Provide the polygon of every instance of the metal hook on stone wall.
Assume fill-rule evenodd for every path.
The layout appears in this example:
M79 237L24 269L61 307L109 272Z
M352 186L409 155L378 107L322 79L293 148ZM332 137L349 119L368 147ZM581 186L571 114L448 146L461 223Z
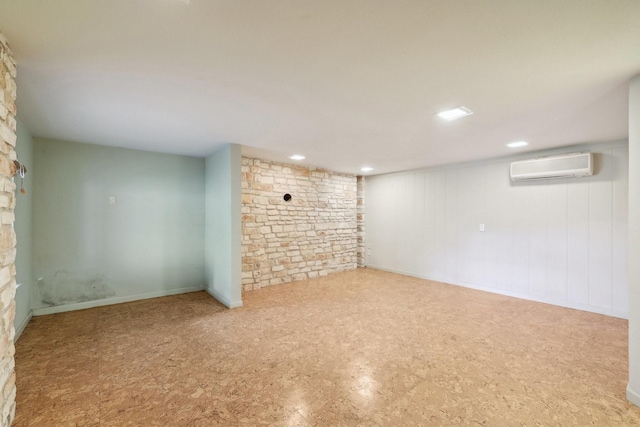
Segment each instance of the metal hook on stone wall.
M25 165L21 164L18 160L14 160L13 163L14 168L13 169L13 176L17 175L16 174L20 176L21 180L21 186L20 190L21 194L26 194L26 191L23 186L24 182L24 178L27 172L27 169Z
M14 176L17 174L23 175L26 174L27 170L26 166L22 164L17 160L13 160L13 167L11 168L12 172L12 176Z

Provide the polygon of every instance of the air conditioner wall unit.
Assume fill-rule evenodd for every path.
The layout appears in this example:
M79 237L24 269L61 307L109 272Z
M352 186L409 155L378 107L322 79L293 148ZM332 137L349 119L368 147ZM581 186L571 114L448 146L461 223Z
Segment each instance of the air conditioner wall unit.
M573 153L554 156L543 157L527 160L512 162L510 168L510 176L513 181L522 181L574 177L593 176L593 154L589 152L586 153Z

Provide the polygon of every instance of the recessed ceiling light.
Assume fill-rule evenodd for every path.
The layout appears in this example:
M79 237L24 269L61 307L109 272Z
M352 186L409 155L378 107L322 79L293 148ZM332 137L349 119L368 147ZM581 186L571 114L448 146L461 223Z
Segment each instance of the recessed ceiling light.
M507 144L508 147L513 148L522 147L528 145L528 143L524 141L516 141L518 142L514 142Z
M449 121L453 120L473 114L473 112L465 107L459 106L454 108L437 113L436 115L441 118Z
M373 168L371 167L365 167L367 166L361 168L362 173L363 172L369 172L373 170Z
M295 160L299 161L300 160L304 160L305 158L305 156L296 154L289 157L291 160Z

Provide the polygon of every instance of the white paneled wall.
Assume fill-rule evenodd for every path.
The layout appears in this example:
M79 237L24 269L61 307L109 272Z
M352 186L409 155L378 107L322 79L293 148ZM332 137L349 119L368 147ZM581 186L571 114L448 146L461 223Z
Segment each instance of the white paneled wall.
M579 150L595 152L596 175L586 178L560 179L529 183L511 183L508 172L511 159L450 166L443 168L367 177L366 228L367 266L524 298L626 318L628 312L627 239L628 147L625 142L581 146ZM572 152L575 148L548 153ZM485 225L485 232L479 232L480 223Z

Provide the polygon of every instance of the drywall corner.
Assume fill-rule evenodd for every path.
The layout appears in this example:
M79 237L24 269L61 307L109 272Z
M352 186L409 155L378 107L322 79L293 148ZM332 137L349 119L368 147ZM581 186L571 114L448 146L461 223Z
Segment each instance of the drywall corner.
M206 221L205 241L207 292L229 308L242 306L241 293L241 238L241 157L240 146L236 144L228 144L216 151L206 159L206 182L205 186L206 198Z
M18 117L16 132L17 137L16 152L19 161L28 169L23 179L19 174L14 177L16 185L15 196L16 200L14 228L16 235L16 276L17 286L15 299L16 303L16 313L14 324L16 331L16 342L31 317L33 277L32 272L32 230L33 180L34 176L33 157L33 138L29 131Z

